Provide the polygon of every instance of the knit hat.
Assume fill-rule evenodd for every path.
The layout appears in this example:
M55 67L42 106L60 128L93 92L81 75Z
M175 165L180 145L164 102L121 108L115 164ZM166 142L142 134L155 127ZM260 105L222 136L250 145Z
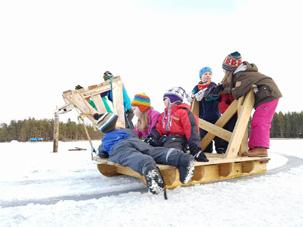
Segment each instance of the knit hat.
M150 108L151 104L150 106L150 98L144 93L139 93L134 96L134 98L131 103L132 106L138 106L138 108L139 108L141 112L145 112L148 108Z
M180 101L178 102L183 102L183 100L186 95L186 94L185 90L181 87L174 87L170 89L164 93L163 99L168 98L170 101L170 103L174 103Z
M111 113L105 112L107 113L99 114L97 113L93 115L94 119L97 120L97 126L99 130L103 133L107 133L115 129L115 126L118 119L118 115L114 114L115 113Z
M113 74L109 71L105 71L103 75L103 76L104 81L106 81L112 78L113 76Z
M199 76L200 78L207 72L208 72L212 73L212 69L210 67L206 66L207 67L203 67L199 72Z
M237 52L234 52L230 54L224 59L222 67L227 71L231 71L232 72L236 70L239 65L241 65L242 61L242 58L240 53L236 51Z

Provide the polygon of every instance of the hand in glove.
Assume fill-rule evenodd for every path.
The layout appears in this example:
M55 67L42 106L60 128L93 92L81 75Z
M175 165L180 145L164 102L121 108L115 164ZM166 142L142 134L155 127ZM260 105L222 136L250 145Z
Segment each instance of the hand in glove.
M209 161L205 155L202 151L201 149L200 151L199 151L194 155L192 154L194 157L196 161L203 162L208 162Z
M204 96L205 90L206 89L203 89L201 90L195 94L195 97L197 101L201 101Z
M190 152L194 157L196 161L203 162L207 162L209 161L205 155L200 148L200 147L195 144L190 144L192 145L189 145Z

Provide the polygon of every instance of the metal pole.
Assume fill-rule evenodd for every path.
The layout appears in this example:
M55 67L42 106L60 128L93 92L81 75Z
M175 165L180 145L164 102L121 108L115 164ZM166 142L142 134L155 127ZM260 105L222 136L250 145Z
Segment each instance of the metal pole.
M58 152L58 148L59 132L59 116L57 112L55 112L54 117L54 123L53 138L53 153L54 153Z

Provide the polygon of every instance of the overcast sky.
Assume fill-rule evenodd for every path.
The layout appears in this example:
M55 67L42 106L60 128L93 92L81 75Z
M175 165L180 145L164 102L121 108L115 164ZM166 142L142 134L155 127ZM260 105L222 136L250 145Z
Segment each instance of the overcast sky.
M62 92L73 88L78 84L86 86L102 82L102 73L107 70L121 76L131 98L137 93L144 92L151 96L153 106L159 110L163 109L162 96L164 91L173 86L182 86L189 92L198 81L198 73L201 67L208 65L213 68L214 74L213 81L218 82L222 79L223 73L221 66L226 55L236 50L242 54L243 59L256 64L261 72L274 78L284 95L278 107L277 111L303 111L303 103L300 99L302 87L300 83L302 79L301 71L303 47L301 2L292 0L284 1L253 1L185 0L107 0L54 0L50 1L38 0L12 0L8 1L0 0L0 75L1 81L0 96L1 100L0 123L32 117L39 119L53 117L53 112L57 106L63 105ZM66 117L73 117L70 113Z

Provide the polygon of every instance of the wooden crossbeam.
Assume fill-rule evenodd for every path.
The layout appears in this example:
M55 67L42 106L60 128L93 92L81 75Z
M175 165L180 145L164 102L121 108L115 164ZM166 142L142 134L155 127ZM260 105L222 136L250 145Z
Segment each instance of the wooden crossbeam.
M226 152L225 157L228 158L233 158L237 157L244 136L247 129L247 127L254 103L254 94L252 90L245 96L242 106L240 102L239 103L239 108L238 106L239 112L238 119L235 126L233 133Z
M98 111L98 112L102 113L106 112L106 109L103 102L100 94L95 94L97 95L94 95L90 97L93 101L95 104ZM98 87L98 85L91 85L93 86L89 86L88 89L90 90L94 89Z
M238 104L238 100L234 100L231 104L222 115L216 122L215 125L220 127L224 127L224 126L231 118L237 111ZM204 150L214 138L216 135L217 134L213 134L209 131L203 127L203 124L199 124L199 128L200 127L208 132L203 138L201 142L201 146L202 150ZM229 142L230 136L228 140L224 139ZM221 137L218 135L217 135L217 136Z
M63 98L67 104L71 104L78 109L81 115L87 117L96 127L96 120L92 117L96 113L105 113L106 109L100 94L108 91L112 89L113 101L113 112L119 116L117 123L117 127L125 127L124 109L123 100L123 85L120 76L112 78L112 81L106 81L100 84L90 86L86 89L84 88L76 90L70 90L63 92ZM89 103L88 100L92 100L95 104L97 109L96 111Z
M199 127L209 132L210 134L215 135L227 141L229 141L231 137L231 132L220 127L204 120L203 119L199 119Z

